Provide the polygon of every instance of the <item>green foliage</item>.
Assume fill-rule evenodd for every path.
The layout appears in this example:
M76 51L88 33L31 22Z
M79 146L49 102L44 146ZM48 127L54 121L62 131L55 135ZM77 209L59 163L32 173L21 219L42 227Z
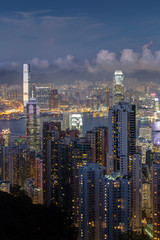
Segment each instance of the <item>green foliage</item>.
M9 194L0 191L0 206L1 220L0 229L1 235L0 240L6 240L10 239L15 240L55 240L53 239L60 240L73 240L77 238L76 233L71 223L71 221L66 212L52 204L48 207L41 205L36 205L32 204L30 200L26 196L23 192L19 197L15 197Z
M127 231L129 232L124 233L120 236L119 240L150 240L150 239L146 234L145 236L142 232L142 234L135 232L131 231Z

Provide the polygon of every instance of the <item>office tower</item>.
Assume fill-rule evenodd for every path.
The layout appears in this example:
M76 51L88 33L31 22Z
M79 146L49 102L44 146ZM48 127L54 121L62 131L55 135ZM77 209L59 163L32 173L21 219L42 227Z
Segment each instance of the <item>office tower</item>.
M144 182L142 184L142 211L146 211L145 212L147 215L148 217L151 213L151 182L145 181L144 179Z
M117 105L113 106L114 107L109 110L108 129L108 144L107 165L107 174L112 174L110 173L120 171L122 175L130 175L131 173L130 156L134 155L136 148L136 134L135 113L135 105L131 105L123 102Z
M35 165L34 160L34 153L32 152L30 152L30 148L26 146L10 146L12 147L8 147L6 156L7 166L7 175L6 180L10 182L12 186L15 185L23 186L21 187L23 188L25 180L30 177L33 177L34 175L35 170L34 165Z
M132 156L132 160L131 166L132 164L132 175L131 179L132 193L132 214L132 230L135 232L141 232L142 228L142 157L140 153L136 153Z
M159 111L159 100L160 99L156 98L154 100L154 107L155 111Z
M5 166L6 168L5 163L5 157L6 153L5 155L6 152L6 148L4 146L0 146L0 180L5 180L5 169L6 171Z
M24 189L28 196L32 199L32 203L35 204L43 204L43 190L40 188L35 186L35 179L33 178L27 178L24 185Z
M81 131L83 126L82 114L74 113L76 114L70 114L69 117L69 125L70 129L79 129L77 130Z
M23 94L21 85L10 85L12 86L8 86L6 93L7 91L7 100L17 100L21 102L23 102Z
M49 111L49 97L50 91L49 87L39 86L35 86L35 96L39 106L40 110L47 111Z
M160 239L160 158L158 155L153 163L152 170L152 189L153 207L153 239L156 240Z
M4 146L7 147L10 145L10 130L8 129L3 129L1 133L1 135L4 140Z
M53 89L49 91L49 108L50 110L58 108L58 89Z
M103 228L104 228L102 215L103 216L103 179L105 170L106 169L97 163L89 162L91 163L87 163L84 167L79 167L79 171L78 169L79 175L79 224L78 239L90 239L94 240L103 239Z
M31 93L30 78L30 65L28 64L23 64L23 104L25 108L27 103L31 97Z
M147 142L147 140L152 141L152 128L150 127L140 127L139 130L139 137L142 138L144 138Z
M145 164L146 164L146 154L148 150L154 151L153 150L153 142L149 140L145 140L145 138L139 137L138 139L137 137L136 143L137 147L140 147L141 148L142 158L142 163Z
M43 161L40 155L38 155L37 157L36 155L35 162L35 186L40 188L43 189Z
M155 152L150 151L152 150L147 150L146 153L146 164L148 165L149 171L151 171L153 160L154 162L155 156Z
M113 83L113 105L115 105L124 100L124 85L123 80L124 82L124 76L121 70L116 70L114 74Z
M92 150L93 156L92 161L96 162L100 164L105 167L106 165L106 160L108 148L108 128L106 127L95 127L93 130L89 131L86 132L86 137L90 143L93 150L93 152Z
M80 166L84 166L87 163L92 161L92 149L90 145L90 144L86 138L80 138L74 139L74 138L70 140L72 141L68 141L69 151L69 176L70 187L69 194L69 201L70 209L72 216L72 220L75 225L78 226L79 207L78 206L78 191L79 187L78 176L78 170Z
M119 173L115 173L104 177L104 186L103 190L104 192L103 207L104 231L103 238L101 239L114 240L119 240L120 235L125 232L127 232L132 229L130 228L131 218L131 184L130 180L127 179L127 177L121 177Z
M105 105L106 107L110 107L110 90L108 89L106 90L105 91Z
M68 159L69 159L68 149L68 145L66 144L65 139L61 139L58 141L53 141L52 144L52 151L53 151L51 163L52 175L54 180L52 186L52 201L58 206L67 209L69 209L69 163Z
M31 98L26 105L26 136L27 144L30 148L31 150L35 151L39 151L41 147L40 138L40 114L39 107L36 100L37 99Z
M69 113L67 112L63 112L63 121L62 124L63 122L62 126L63 124L62 129L63 130L69 129Z
M51 123L45 122L43 124L43 198L44 204L50 205L52 195L51 190L51 183L52 185L51 178L51 173L53 178L53 174L51 171L51 167L52 153L53 151L52 146L53 142L58 140L59 138L60 140L61 124L60 122L54 123L56 122L49 122Z

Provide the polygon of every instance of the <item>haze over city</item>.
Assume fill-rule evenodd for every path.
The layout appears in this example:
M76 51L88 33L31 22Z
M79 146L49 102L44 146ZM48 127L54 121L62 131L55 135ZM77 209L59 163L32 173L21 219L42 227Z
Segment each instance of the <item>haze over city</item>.
M8 1L2 2L0 13L0 25L1 35L0 48L1 52L0 61L0 84L4 81L10 84L21 82L21 67L24 62L30 63L32 67L33 80L45 82L55 81L59 84L72 83L76 80L90 80L88 81L104 80L111 81L113 73L115 69L122 69L126 74L127 81L158 81L159 77L160 51L160 39L158 31L160 19L159 16L159 1L155 0L151 5L151 1L138 1L130 2L125 0L121 1L102 0L101 2L87 0L87 1L39 1L37 4L30 1L23 2L15 0L13 5Z
M160 20L159 10L160 4L158 0L151 1L105 0L96 1L92 0L72 1L59 0L33 1L7 0L1 3L0 14L0 190L0 211L1 215L0 234L1 240L114 240L160 240L160 34L159 30Z

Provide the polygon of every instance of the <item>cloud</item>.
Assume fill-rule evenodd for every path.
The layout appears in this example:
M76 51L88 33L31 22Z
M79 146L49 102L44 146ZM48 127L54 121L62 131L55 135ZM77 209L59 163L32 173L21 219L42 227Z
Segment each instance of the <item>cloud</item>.
M104 49L99 51L96 57L96 59L92 60L87 63L87 68L89 72L94 73L105 71L105 72L117 69L122 69L123 71L130 72L142 70L151 71L160 71L160 51L156 51L154 52L150 49L153 44L152 40L149 44L145 44L142 48L142 50L139 54L132 49L123 49L119 58L117 56L115 52L109 52L108 50L104 50Z
M121 69L127 77L127 79L149 80L151 79L157 81L160 79L160 51L151 51L152 44L150 43L143 46L141 52L136 52L132 49L128 49L126 48L121 51L119 57L116 52L112 52L106 49L102 49L97 53L95 58L81 60L71 54L68 54L64 57L59 57L54 59L56 60L51 60L38 57L35 57L30 60L26 61L26 62L31 64L33 76L33 80L41 82L46 81L57 81L58 84L68 82L74 82L74 80L86 80L91 81L104 80L111 81L113 74L116 69ZM10 62L0 62L0 70L10 70L15 71L22 72L22 63L14 61Z
M121 55L120 62L124 64L129 64L127 63L131 64L134 64L138 62L138 54L136 53L131 49L123 49L121 53Z
M60 58L62 57L57 58L54 62L54 65L60 68L61 69L66 69L70 70L73 69L77 69L79 64L77 63L74 56L72 55L67 54L65 58Z
M35 58L34 58L30 61L30 65L31 64L36 68L41 69L45 69L50 67L50 64L48 60L46 60L42 59L42 60L37 57Z

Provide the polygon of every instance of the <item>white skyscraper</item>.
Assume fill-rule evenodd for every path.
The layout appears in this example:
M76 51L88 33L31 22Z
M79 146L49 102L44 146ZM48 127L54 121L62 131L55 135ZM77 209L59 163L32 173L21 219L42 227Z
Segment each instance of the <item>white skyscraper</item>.
M124 86L123 82L124 80L124 76L121 70L116 70L114 74L113 83L113 103L114 105L119 103L120 102L124 100Z
M23 104L25 108L26 106L26 105L29 100L31 96L31 92L30 81L30 65L28 64L23 64Z

